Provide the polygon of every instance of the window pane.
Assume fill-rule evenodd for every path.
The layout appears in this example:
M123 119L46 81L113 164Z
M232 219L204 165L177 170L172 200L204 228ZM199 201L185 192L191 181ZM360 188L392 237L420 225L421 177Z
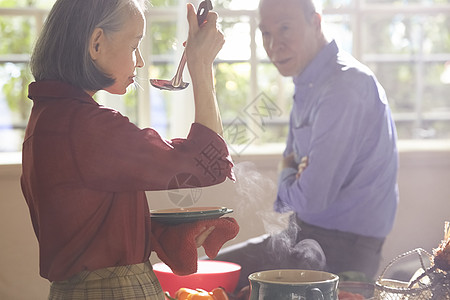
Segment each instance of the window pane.
M426 53L450 53L450 16L448 13L444 14L445 13L437 15L428 17L421 18L421 22L423 23L424 29L423 28L425 38L423 42Z
M163 7L174 6L178 5L178 1L176 0L151 0L151 7Z
M323 9L342 8L353 6L355 0L324 0L322 6L323 4Z
M415 89L416 83L414 75L414 65L407 62L403 63L395 62L382 62L378 63L367 64L377 76L379 81L386 91L387 96L392 110L395 113L415 112Z
M268 61L268 57L263 45L262 35L260 30L258 28L255 35L255 42L257 46L256 53L258 59L262 61Z
M249 96L250 88L250 63L219 63L216 68L215 78L216 82L216 90L222 117L225 122L229 122L236 117L236 112L239 112L246 103Z
M329 36L336 40L337 44L350 53L352 52L353 38L351 18L349 15L332 14L334 15L325 15L323 18L323 29L327 36Z
M28 54L31 52L32 44L35 39L35 24L34 19L27 16L0 16L1 43L0 44L0 55L13 54Z
M240 17L226 17L221 20L220 25L225 36L225 43L218 55L218 59L227 60L250 60L251 53L250 52L250 32L249 17L245 16Z
M365 20L363 30L364 30L363 37L364 37L363 50L365 53L390 54L413 54L420 53L424 54L433 53L450 53L450 42L448 37L450 36L450 17L444 14L430 16L410 15L379 15L368 15Z
M393 5L422 4L427 4L425 5L436 4L449 3L448 0L425 0L427 1L421 0L373 0L364 0L362 1L368 4L384 4Z
M216 86L220 107L224 122L224 135L234 154L242 154L248 146L269 143L278 143L286 141L288 119L292 102L293 88L292 79L281 77L275 67L269 63L258 64L258 90L251 94L250 89L250 63L236 63L232 64L222 63L217 67L216 80Z
M7 7L11 8L12 7L32 7L48 9L49 8L54 4L55 0L0 0L0 7L4 7L3 8Z
M147 35L150 39L152 47L151 52L153 56L162 55L173 54L174 50L177 43L176 34L176 22L167 20L163 21L153 21L149 22L148 31ZM152 60L157 60L156 57ZM151 15L149 18L152 19Z
M169 117L173 107L171 100L174 92L163 91L153 87L150 87L150 101L151 105L150 110L150 125L158 131L162 136L167 137L170 130L170 126ZM161 79L165 79L169 80L174 76L175 72L174 65L171 63L159 63L151 66L149 74L150 74L150 78Z
M423 79L424 83L423 90L423 104L422 108L424 113L433 112L437 113L442 112L450 112L450 105L448 95L450 95L450 84L443 81L442 75L448 67L448 63L433 62L431 63L426 63L423 69Z
M413 15L380 15L367 16L364 28L365 32L363 46L364 52L363 59L371 67L386 90L398 129L398 135L400 139L420 138L446 138L448 129L450 105L443 95L448 94L450 86L445 79L446 61L450 59L449 17L444 14L425 16L417 14ZM378 28L372 31L371 28Z
M390 104L392 110L398 126L402 128L399 132L399 138L406 139L422 136L414 136L419 132L423 136L423 130L433 129L434 133L429 132L426 137L442 138L448 134L441 131L448 129L446 126L438 125L439 129L432 127L435 121L444 122L450 122L450 106L446 97L450 92L450 86L445 78L446 67L449 63L439 62L415 63L407 62L379 62L370 64L371 69L377 74L379 80L386 90Z
M150 61L149 70L149 78L156 79L165 79L170 80L174 75L180 59L181 59L181 53L177 57L177 47L182 47L182 41L177 41L177 24L174 16L154 16L150 14L148 25L148 33L147 35L150 39L151 51L148 60ZM150 113L150 126L156 129L163 137L168 137L170 130L170 117L173 108L173 104L174 92L162 91L153 87L149 89Z
M247 9L257 9L259 2L259 0L244 0L246 1L240 0L220 0L218 1L213 1L213 5L216 7L223 7L234 10Z
M258 82L259 90L267 95L271 99L273 99L282 112L280 118L288 119L290 111L292 104L294 92L294 85L291 77L284 77L279 74L278 71L274 65L270 63L266 63L258 65Z
M28 85L31 80L31 75L29 72L28 65L24 63L2 63L0 66L0 151L20 151L24 131L31 107L32 102L27 97Z
M324 0L323 29L346 50L353 53L373 70L386 90L397 125L400 139L411 138L450 138L450 104L447 100L450 86L450 0L343 0ZM251 144L285 142L288 120L294 88L291 78L283 78L269 61L262 45L261 35L258 29L253 33L250 24L255 12L240 16L226 10L257 9L259 0L219 0L213 2L214 8L221 11L219 21L227 42L219 53L215 70L217 95L225 127L230 127L238 117L241 122L236 127L247 129L246 135L253 137L244 141ZM18 137L18 142L11 142L13 149L20 149L23 130L32 104L26 97L27 84L32 81L27 65L34 40L46 13L41 8L50 8L55 0L0 0L0 7L34 7L38 9L32 11L25 9L22 16L13 16L6 10L0 17L0 118L0 151L5 148L4 133ZM172 79L178 65L184 40L180 40L177 17L181 17L177 8L181 4L176 0L154 0L148 6L146 39L142 48L147 69L139 73L138 83L154 78ZM138 123L143 111L139 101L150 101L150 125L155 128L164 136L170 131L172 122L180 108L178 98L183 94L163 91L153 88L144 90L137 85L127 95L119 97L98 93L95 98L101 103L116 108L129 117L131 121ZM256 58L252 58L250 44L252 33L256 37ZM143 116L143 125L148 126L147 119ZM187 27L181 30L187 34ZM387 8L394 7L395 11Z
M35 31L36 23L34 18L29 16L20 16L8 15L6 16L0 16L0 34L1 38L0 47L0 151L20 151L27 120L30 112L32 103L27 97L28 85L33 80L27 64L33 43L35 39ZM1 3L6 6L11 7L8 3Z
M293 101L294 89L292 78L288 77L284 77L279 74L277 69L270 63L258 65L258 85L261 92L257 94L260 96L262 92L266 99L267 103L262 106L262 114L268 117L264 117L264 120L267 125L263 127L263 133L259 142L260 143L284 143L287 137L289 116ZM268 111L264 114L264 110Z

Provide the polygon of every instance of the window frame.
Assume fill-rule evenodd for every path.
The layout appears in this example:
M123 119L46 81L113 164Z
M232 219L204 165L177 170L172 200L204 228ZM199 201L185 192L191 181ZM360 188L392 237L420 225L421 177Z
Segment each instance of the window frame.
M365 17L369 15L397 15L395 14L430 16L441 14L450 15L450 3L426 5L418 4L399 5L383 4L371 4L364 0L354 0L350 5L337 8L325 7L322 12L323 16L345 16L351 21L352 55L363 63L416 62L415 80L420 83L424 82L422 68L424 64L432 62L442 63L450 60L450 53L423 54L423 52L418 55L402 54L398 55L369 53L363 53L364 35L362 30ZM258 65L270 62L265 58L258 58L258 52L257 35L259 34L257 9L241 10L235 10L219 8L217 12L221 18L245 16L249 20L250 32L250 58L248 62L250 66L249 91L247 99L243 99L243 106L251 103L259 95L258 78ZM422 110L423 86L416 86L416 98L414 102L414 110L406 113L394 112L393 115L395 123L413 122L415 127L420 128L424 122L435 121L441 121L450 122L450 111L426 113ZM168 138L186 135L193 118L192 92L191 87L183 92L177 92L177 107L180 112L170 116L171 131ZM180 1L178 6L163 8L150 6L146 14L148 26L159 19L177 22L177 41L183 41L187 35L187 25L185 13L185 3ZM180 45L172 55L164 56L151 55L152 44L148 35L142 42L141 49L148 67L138 70L138 77L147 78L149 73L148 68L157 63L171 63L175 69L181 56L182 49ZM151 87L148 80L141 80L141 88L137 93L137 125L141 127L148 127L152 124L151 115ZM28 16L35 19L36 28L34 28L37 37L49 10L38 8L0 8L0 16ZM30 54L11 54L9 55L0 55L0 63L29 63ZM242 61L237 59L216 59L215 64L226 63L234 63ZM99 97L107 103L114 98L106 93ZM273 120L274 124L288 124L287 118ZM15 128L24 129L24 124L14 124ZM186 80L190 80L188 72L185 71L184 76ZM418 135L416 139L422 138Z

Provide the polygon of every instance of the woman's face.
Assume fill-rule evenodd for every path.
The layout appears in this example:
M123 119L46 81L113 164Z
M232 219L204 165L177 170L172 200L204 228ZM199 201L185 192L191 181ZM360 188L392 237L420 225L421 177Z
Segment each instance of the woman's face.
M114 84L103 89L110 93L115 94L125 94L128 86L134 83L136 72L136 67L140 68L144 66L144 62L139 49L140 43L145 33L145 18L141 13L131 14L124 24L121 30L107 35L103 34L98 40L99 44L97 49L98 53L94 60L98 68L103 72L115 80Z

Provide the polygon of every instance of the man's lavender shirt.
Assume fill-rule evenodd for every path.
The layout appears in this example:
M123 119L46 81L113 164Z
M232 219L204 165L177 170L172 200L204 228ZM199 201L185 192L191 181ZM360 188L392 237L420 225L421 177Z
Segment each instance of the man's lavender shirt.
M384 90L370 70L350 55L339 49L336 43L332 41L320 51L314 59L300 75L294 78L295 92L293 107L291 111L289 133L284 156L294 153L297 164L304 155L309 158L309 164L301 174L300 179L296 179L297 169L287 168L280 173L278 193L274 206L276 211L283 212L294 211L301 220L316 226L375 237L385 237L392 229L398 202L397 176L398 166L398 154L396 144L396 131Z

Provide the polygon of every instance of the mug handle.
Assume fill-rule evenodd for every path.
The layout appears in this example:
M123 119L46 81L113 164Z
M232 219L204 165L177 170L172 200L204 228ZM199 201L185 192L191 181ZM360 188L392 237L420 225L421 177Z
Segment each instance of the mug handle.
M322 300L324 300L323 294L321 290L318 288L311 288L313 289L308 289L306 293L307 299Z

